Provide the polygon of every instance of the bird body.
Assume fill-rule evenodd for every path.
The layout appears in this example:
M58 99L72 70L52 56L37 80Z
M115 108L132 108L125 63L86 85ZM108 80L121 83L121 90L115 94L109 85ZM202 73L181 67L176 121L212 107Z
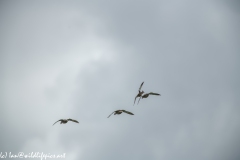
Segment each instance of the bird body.
M147 93L141 96L139 99L138 104L141 98L143 99L144 98L148 98L149 95L158 95L162 96L160 94L151 92L149 93Z
M76 120L70 119L61 119L57 121L53 124L53 125L58 122L60 121L60 124L65 124L69 121L75 122L76 123L80 123Z
M123 112L131 115L135 115L134 114L128 111L124 110L117 110L115 111L108 116L107 118L109 118L114 112L114 115L119 115L123 113Z
M158 95L162 96L160 94L151 92L149 93L147 93L142 96L142 98L148 98L149 95Z
M66 119L62 119L60 122L60 124L65 124L69 121Z

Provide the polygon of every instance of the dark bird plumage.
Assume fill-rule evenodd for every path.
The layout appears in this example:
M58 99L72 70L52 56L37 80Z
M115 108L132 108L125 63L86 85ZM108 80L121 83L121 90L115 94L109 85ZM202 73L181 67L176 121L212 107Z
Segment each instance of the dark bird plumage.
M141 91L142 85L143 87L144 82L142 82L138 91L139 92L136 96L134 100L134 104L132 105L134 105L137 98L138 97L140 97L141 99L141 97L144 92L145 91Z
M143 99L144 98L148 98L149 95L153 95L162 96L160 94L151 92L149 93L147 93L141 96L138 102L138 104L141 98Z
M122 114L122 112L124 112L131 115L135 115L134 114L128 111L124 110L117 110L115 111L108 116L107 118L109 118L114 112L114 115L118 114L117 115Z
M59 124L65 124L69 121L75 122L76 123L80 123L76 120L70 119L61 119L57 121L53 124L53 125L58 122L60 121L61 123Z

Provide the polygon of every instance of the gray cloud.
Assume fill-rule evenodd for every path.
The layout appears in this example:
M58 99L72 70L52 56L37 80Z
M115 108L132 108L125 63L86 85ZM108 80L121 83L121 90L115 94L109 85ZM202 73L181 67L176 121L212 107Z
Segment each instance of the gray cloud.
M239 106L239 46L239 13L234 2L207 1L195 2L186 0L181 2L175 1L150 1L146 2L132 1L40 1L36 2L24 1L19 2L7 1L1 2L0 19L2 23L0 27L1 55L0 101L1 109L1 140L0 152L41 152L57 154L66 153L68 159L163 159L239 159L239 135L240 131ZM161 97L153 96L140 101L139 105L132 106L138 88L142 81L145 81L143 89L146 93L151 91L161 93ZM79 120L79 124L69 123L52 127L53 122L61 118L73 118ZM118 115L107 118L110 113L118 109L125 109L133 112L135 116L125 115Z

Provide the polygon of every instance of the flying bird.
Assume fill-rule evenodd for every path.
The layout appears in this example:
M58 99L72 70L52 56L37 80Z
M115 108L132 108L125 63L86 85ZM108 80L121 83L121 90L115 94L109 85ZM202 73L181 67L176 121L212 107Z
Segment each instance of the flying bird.
M108 118L114 113L115 116L117 114L118 115L123 113L124 112L131 115L135 115L134 114L128 111L124 110L117 110L115 111L108 116L107 118Z
M149 93L147 93L141 96L138 102L138 104L141 98L143 99L144 98L148 98L149 95L153 95L162 96L160 94L151 92Z
M58 122L61 121L60 125L61 124L65 124L69 121L75 122L76 123L80 123L76 120L70 119L61 119L57 121L56 121L53 125Z
M134 104L132 105L134 105L137 98L138 97L140 97L139 100L141 97L144 92L145 91L141 91L141 89L143 85L144 82L142 82L138 91L139 92L136 96L134 102Z

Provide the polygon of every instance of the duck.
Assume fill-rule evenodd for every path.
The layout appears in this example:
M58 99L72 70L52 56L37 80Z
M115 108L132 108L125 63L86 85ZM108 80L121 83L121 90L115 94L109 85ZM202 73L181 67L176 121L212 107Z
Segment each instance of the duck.
M76 123L80 123L76 120L72 119L68 118L70 119L61 119L55 122L53 125L60 121L61 123L59 124L65 124L69 121L75 122Z
M128 111L124 110L117 110L115 111L108 116L107 118L109 118L114 112L114 115L118 115L123 113L123 112L131 115L135 115L134 114Z

